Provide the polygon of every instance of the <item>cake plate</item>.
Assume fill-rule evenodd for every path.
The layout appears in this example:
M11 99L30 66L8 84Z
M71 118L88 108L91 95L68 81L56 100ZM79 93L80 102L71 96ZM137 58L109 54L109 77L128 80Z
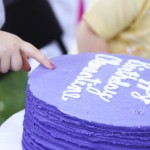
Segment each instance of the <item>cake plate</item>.
M22 140L23 127L23 123L24 115L25 111L23 110L13 115L3 123L0 127L0 150L22 150L21 140Z

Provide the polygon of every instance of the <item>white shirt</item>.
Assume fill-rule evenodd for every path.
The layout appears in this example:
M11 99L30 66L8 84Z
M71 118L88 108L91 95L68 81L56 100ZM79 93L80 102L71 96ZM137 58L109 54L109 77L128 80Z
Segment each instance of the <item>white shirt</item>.
M3 0L0 0L0 27L1 29L4 24L5 20L5 14L4 7Z

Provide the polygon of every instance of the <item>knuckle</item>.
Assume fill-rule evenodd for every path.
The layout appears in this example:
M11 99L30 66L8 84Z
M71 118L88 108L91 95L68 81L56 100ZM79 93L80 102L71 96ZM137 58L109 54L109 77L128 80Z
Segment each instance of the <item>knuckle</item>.
M20 71L22 68L22 63L19 62L17 63L12 64L11 70L12 69L14 71Z
M16 71L20 71L22 69L22 65L18 65L12 68L14 69L12 70Z
M9 68L4 68L0 70L1 73L7 73L9 70Z

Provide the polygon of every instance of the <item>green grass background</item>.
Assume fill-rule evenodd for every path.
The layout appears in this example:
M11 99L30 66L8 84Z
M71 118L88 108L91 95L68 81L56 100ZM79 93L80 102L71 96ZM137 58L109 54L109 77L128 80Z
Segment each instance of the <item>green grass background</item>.
M27 80L27 73L23 71L19 71L21 72L11 72L5 75L0 75L0 125L8 118L13 114L18 111L24 109L25 105L26 86Z

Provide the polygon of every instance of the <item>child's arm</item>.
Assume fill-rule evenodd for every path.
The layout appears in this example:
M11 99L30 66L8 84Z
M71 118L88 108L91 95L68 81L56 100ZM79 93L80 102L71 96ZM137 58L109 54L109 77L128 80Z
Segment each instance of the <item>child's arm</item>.
M108 52L108 48L107 43L104 39L94 33L92 30L83 19L79 25L77 33L77 40L79 52L102 52L106 53Z
M22 40L22 39L15 35L7 32L1 31L0 32L0 71L1 73L5 73L9 71L10 69L14 71L18 71L22 69L22 68L27 71L31 70L30 69L30 66L28 62L28 57L31 57L35 59L40 63L46 67L50 69L54 69L54 65L49 61L47 57L46 57L35 47L31 44L27 42Z

